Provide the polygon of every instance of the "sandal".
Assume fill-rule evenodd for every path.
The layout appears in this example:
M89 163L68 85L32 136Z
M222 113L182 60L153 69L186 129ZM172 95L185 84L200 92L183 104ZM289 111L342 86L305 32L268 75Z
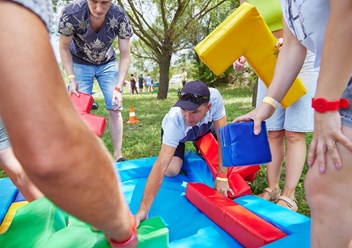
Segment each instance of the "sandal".
M276 204L283 207L291 210L295 212L297 212L298 208L297 202L296 199L289 199L289 198L284 196L280 196L279 198L278 196L278 200Z
M272 202L276 202L280 195L281 191L280 189L272 189L267 187L267 189L266 187L260 195L258 195L258 196L266 200L268 200ZM269 197L265 196L268 195Z

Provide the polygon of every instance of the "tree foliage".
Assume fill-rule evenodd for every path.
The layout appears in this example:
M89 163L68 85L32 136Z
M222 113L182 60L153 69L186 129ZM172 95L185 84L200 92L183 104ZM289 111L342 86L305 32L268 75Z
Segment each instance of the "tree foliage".
M151 0L147 2L142 0L116 0L127 12L131 20L134 32L138 39L133 46L133 54L142 58L153 60L159 65L160 79L159 84L158 99L163 99L167 98L168 85L169 79L169 73L172 56L179 51L193 48L195 43L191 42L199 39L199 34L204 32L202 26L208 24L203 20L209 14L217 10L217 8L226 2L230 2L227 0Z

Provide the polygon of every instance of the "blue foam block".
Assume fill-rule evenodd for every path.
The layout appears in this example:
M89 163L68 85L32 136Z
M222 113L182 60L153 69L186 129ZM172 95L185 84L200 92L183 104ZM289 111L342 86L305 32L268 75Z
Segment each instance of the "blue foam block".
M17 202L26 201L25 197L24 197L20 191L19 190L14 200L14 202Z
M9 178L4 178L0 179L0 222L1 224L10 206L14 200L17 194L18 190Z
M256 214L270 223L276 226L283 231L288 234L298 233L305 232L310 232L310 225L311 223L310 218L277 205L261 198L260 197L247 195L236 199L234 201L239 204L243 206Z

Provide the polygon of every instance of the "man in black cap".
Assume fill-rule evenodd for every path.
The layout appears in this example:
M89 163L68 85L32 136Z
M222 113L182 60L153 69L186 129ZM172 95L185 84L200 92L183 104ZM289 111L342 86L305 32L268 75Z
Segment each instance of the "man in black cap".
M183 162L185 150L185 141L193 141L208 133L212 124L214 124L217 137L219 137L218 128L226 124L226 114L222 97L217 89L210 88L200 80L188 82L179 93L179 99L165 116L162 122L162 144L158 159L156 161L148 178L141 203L138 211L135 216L136 225L138 226L140 222L148 218L148 213L165 175L171 177L175 176L180 172ZM223 167L220 154L219 155L219 165L217 178L221 178L215 182L215 189L226 196L228 192L233 193L227 181L227 168Z

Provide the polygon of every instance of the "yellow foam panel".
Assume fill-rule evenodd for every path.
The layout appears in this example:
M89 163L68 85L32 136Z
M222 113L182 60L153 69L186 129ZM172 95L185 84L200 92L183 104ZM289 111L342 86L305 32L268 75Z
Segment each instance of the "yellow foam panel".
M6 214L4 219L0 227L0 234L2 234L6 232L11 224L14 217L18 209L29 203L26 201L19 201L21 202L16 202L12 203Z
M219 75L223 72L236 60L243 54L252 68L268 87L272 80L277 59L277 56L274 54L276 50L275 46L277 42L275 37L270 31L265 22L255 7L247 3L243 3L214 30L194 48L203 62L212 70L214 74ZM306 89L300 80L297 77L281 103L284 108L289 106L306 93Z

